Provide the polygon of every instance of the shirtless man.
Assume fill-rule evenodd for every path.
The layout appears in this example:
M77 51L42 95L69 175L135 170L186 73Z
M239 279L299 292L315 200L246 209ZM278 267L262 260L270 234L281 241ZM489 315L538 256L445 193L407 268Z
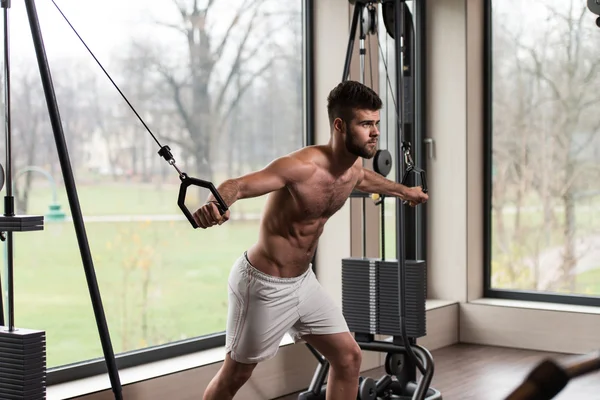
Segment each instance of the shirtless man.
M362 158L371 159L377 151L379 117L382 101L374 91L358 82L346 81L334 88L327 99L331 133L330 141L325 145L309 146L274 160L262 170L224 181L217 189L229 208L238 200L271 194L267 200L257 242L238 258L231 270L229 278L229 305L226 340L227 353L223 365L206 389L203 400L232 399L250 377L257 363L274 357L285 333L289 332L295 340L302 339L318 350L330 363L327 391L327 400L356 400L361 359L361 350L350 333L341 310L319 284L310 265L326 221L343 206L353 190L399 197L413 206L426 202L428 197L420 187L406 187L362 167ZM193 214L201 229L221 225L229 219L229 210L221 217L212 197Z

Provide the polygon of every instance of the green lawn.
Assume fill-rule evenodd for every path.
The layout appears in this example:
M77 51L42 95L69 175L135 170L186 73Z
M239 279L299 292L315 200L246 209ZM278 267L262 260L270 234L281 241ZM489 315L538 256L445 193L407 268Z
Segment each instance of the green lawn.
M77 191L83 215L115 215L182 214L177 203L179 191L179 185L167 184L160 185L152 184L109 183L101 185L78 186ZM41 213L46 213L52 200L52 192L46 185L40 184L31 190L28 206L28 214ZM209 193L207 189L192 187L187 190L186 204L190 210L204 202ZM266 198L259 198L247 199L235 205L236 211L250 213L261 212ZM68 199L66 192L63 188L57 192L57 201L68 215L70 215Z
M575 281L576 287L576 293L586 295L596 295L600 294L600 262L598 268L586 271L581 273L577 276Z
M258 221L232 222L209 230L193 229L187 221L147 222L95 222L85 224L115 353L217 332L225 329L227 305L227 278L232 264L239 255L256 240ZM48 367L52 367L102 356L102 352L75 232L71 222L46 222L44 231L15 233L15 255L16 327L46 330L47 334ZM181 214L176 205L178 187L161 190L120 185L101 187L80 187L79 192L84 215L121 214ZM37 189L32 195L30 213L44 213L49 192ZM68 205L60 195L59 199L69 215ZM259 201L254 201L254 208L260 212ZM251 200L245 207L253 208Z

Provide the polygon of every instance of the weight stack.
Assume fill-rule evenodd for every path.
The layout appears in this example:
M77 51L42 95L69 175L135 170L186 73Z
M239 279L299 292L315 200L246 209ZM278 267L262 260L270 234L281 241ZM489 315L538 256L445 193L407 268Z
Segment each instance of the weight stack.
M342 259L342 306L344 316L351 332L355 332L377 334L377 309L378 305L377 292L377 259L361 258Z
M39 400L46 399L46 337L44 331L15 328L12 332L6 327L0 327L0 400Z
M399 286L398 265L396 260L383 260L375 258L344 258L342 262L342 310L350 331L356 333L401 336L399 301L400 295ZM425 261L406 261L406 284L405 309L406 333L409 338L418 338L426 335L426 302L427 288L426 265Z
M418 338L426 335L426 306L427 288L426 265L425 261L406 260L405 265L406 269L405 276L406 281L405 308L406 333L409 338ZM378 280L379 305L378 310L378 333L384 335L401 336L399 301L400 292L399 285L398 262L392 261L380 261L378 271L379 275Z

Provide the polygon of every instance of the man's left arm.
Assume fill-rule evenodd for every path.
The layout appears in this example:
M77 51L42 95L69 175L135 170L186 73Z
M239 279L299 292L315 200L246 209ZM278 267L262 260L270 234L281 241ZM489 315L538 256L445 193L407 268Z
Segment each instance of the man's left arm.
M379 194L387 196L395 197L415 203L422 203L428 200L427 194L423 193L421 187L408 187L400 183L394 182L375 172L366 168L362 168L355 189L364 192L374 194Z

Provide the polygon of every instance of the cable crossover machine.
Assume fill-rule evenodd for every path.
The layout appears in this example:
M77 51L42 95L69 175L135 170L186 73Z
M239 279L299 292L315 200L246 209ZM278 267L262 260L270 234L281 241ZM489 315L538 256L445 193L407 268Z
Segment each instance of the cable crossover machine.
M342 302L343 314L361 350L386 353L385 370L387 374L378 379L360 377L357 399L362 400L390 400L394 399L437 400L442 398L441 393L430 386L434 371L433 359L428 350L416 343L416 339L426 335L426 263L424 259L424 238L422 232L417 232L417 218L423 218L422 210L406 210L405 203L396 198L396 260L385 259L384 199L382 195L354 192L351 197L363 199L363 221L366 200L371 197L381 209L381 258L366 258L366 224L363 222L363 257L342 258ZM427 192L426 172L413 161L411 143L415 143L416 161L423 164L422 147L416 141L415 125L419 124L415 117L416 90L415 64L420 61L422 44L417 42L412 13L405 0L388 0L372 1L350 0L354 7L342 80L348 80L357 31L359 32L360 81L364 83L365 65L365 40L369 34L378 35L378 5L380 5L386 32L395 42L395 88L390 91L396 94L394 102L396 140L394 155L386 149L377 150L372 167L376 172L386 177L392 170L392 158L396 159L396 180L410 186L420 185ZM299 400L324 400L326 396L326 379L330 364L315 348L306 344L319 363L308 389L299 395ZM416 12L423 16L423 1L413 0ZM376 340L375 335L389 336L388 340ZM405 235L405 221L411 230L411 235ZM386 83L391 86L386 64ZM416 379L419 371L422 379Z

